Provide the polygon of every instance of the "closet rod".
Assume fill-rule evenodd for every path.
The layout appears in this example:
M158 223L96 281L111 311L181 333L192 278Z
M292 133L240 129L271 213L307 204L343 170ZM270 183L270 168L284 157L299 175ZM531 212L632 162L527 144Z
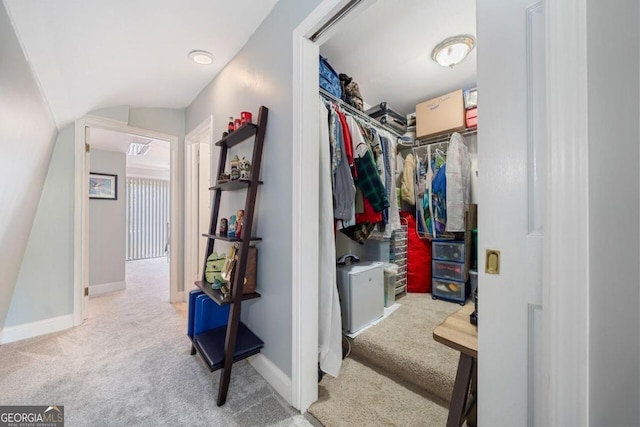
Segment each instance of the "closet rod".
M461 130L440 135L418 139L414 142L413 147L417 147L427 145L444 142L448 142L453 134L453 133L457 132L463 137L477 134L477 128L466 128Z
M343 108L348 111L352 114L373 125L381 128L389 132L398 138L403 137L398 132L388 127L383 125L378 121L365 114L365 113L351 106L343 101L339 98L331 94L325 90L319 87L319 93L325 98L332 101L337 103Z

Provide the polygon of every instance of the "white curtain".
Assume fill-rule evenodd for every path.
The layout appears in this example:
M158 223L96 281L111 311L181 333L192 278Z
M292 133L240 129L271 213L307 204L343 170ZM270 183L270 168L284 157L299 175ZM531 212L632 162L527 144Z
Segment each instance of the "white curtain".
M321 370L332 376L337 377L339 372L342 360L342 322L336 278L336 263L332 182L331 175L332 171L328 123L328 111L321 99L319 104L320 130L320 148L319 152L320 162L320 189L319 196L320 216L319 239L320 244L319 259L319 336L319 360Z

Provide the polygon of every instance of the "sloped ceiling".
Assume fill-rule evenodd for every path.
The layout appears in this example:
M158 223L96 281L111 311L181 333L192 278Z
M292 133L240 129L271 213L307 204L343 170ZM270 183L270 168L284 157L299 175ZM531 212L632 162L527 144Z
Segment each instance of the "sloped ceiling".
M476 36L476 0L377 0L340 28L321 48L321 54L327 58L336 72L349 74L358 84L365 102L372 105L385 101L405 114L414 112L416 104L456 89L474 87L476 83L476 49L462 62L452 69L442 67L432 60L431 54L434 47L448 37L465 34Z
M191 0L187 1L173 0L4 0L6 6L26 55L48 102L57 125L61 127L92 110L119 105L152 107L183 108L189 105L206 84L232 59L276 4L278 0ZM205 50L213 54L215 62L205 67L189 60L188 53L193 50Z

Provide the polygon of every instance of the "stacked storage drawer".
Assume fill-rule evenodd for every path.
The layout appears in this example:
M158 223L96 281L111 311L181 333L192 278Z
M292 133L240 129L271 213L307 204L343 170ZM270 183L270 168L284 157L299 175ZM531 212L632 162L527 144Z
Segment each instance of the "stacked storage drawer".
M408 233L407 226L403 225L401 229L393 231L389 246L390 254L390 262L395 263L398 267L398 274L396 278L396 295L406 291L407 279L407 255Z
M464 305L468 295L468 290L466 284L465 245L464 241L433 240L432 245L432 295L434 299L442 299L457 302Z

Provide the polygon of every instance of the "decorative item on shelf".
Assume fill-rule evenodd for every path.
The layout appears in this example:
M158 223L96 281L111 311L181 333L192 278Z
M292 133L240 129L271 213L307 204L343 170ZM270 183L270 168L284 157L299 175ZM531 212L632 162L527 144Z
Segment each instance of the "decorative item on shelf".
M241 119L240 118L236 118L234 123L235 125L235 130L239 129L242 125L243 124Z
M239 162L238 166L240 173L240 179L245 180L249 180L250 174L250 170L251 166L250 162L243 157Z
M233 132L235 129L234 118L230 116L229 119L228 126L227 130L229 134Z
M244 111L242 112L241 113L241 120L242 124L251 123L252 121L252 114L249 112Z
M243 210L238 210L236 213L236 217L235 236L237 238L241 238L242 236L242 231L244 223L244 215L245 211Z
M218 178L217 183L218 184L223 184L229 181L231 177L229 176L231 175L224 172L222 172Z
M228 255L224 261L224 263L221 269L221 275L220 273L221 278L229 288L229 283L231 282L233 270L237 259L238 244L234 244L231 248Z
M236 237L236 215L231 215L231 216L228 222L228 231L227 235L232 238Z
M224 138L228 136L229 134L230 133L226 131L222 133L222 138Z
M227 256L223 253L218 254L215 250L207 259L205 270L205 277L206 281L212 284L213 289L219 289L220 285L222 282L221 272Z
M231 170L230 174L231 180L236 180L240 179L240 173L239 164L240 160L236 154L233 159L231 161Z
M228 221L226 218L222 218L219 222L219 229L218 231L220 236L227 236L228 230Z

